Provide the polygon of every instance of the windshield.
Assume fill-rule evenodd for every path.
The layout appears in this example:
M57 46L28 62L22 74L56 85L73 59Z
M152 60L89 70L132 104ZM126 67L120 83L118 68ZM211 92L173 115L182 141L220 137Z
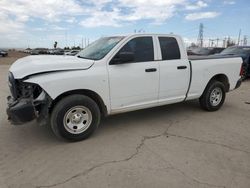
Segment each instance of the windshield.
M95 60L99 60L106 56L124 37L103 37L105 38L101 38L91 44L80 52L78 53L77 57L89 59Z
M221 54L241 54L250 53L250 48L243 48L235 47L231 47L229 48L228 48L222 51Z

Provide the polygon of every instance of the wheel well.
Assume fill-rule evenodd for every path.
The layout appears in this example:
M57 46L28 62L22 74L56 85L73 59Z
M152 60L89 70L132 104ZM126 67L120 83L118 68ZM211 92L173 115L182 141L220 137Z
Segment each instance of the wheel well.
M84 95L89 97L96 102L100 110L102 115L105 116L107 115L107 110L106 106L103 101L101 97L95 92L90 90L70 90L72 91L68 91L64 93L63 93L54 99L52 103L50 108L50 112L51 112L56 104L65 97L73 94L79 94Z
M208 83L209 83L214 80L218 81L224 84L226 91L227 92L228 92L230 88L230 84L227 76L223 74L218 74L214 76L213 76Z

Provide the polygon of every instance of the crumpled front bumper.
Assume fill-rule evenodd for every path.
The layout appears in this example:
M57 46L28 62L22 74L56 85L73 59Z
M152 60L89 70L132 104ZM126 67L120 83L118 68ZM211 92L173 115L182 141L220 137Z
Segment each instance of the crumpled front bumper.
M36 117L37 119L37 113L34 107L32 100L30 99L22 98L24 99L15 100L10 96L7 98L8 102L8 106L6 112L7 110L8 119L12 124L17 125L25 123L34 120Z

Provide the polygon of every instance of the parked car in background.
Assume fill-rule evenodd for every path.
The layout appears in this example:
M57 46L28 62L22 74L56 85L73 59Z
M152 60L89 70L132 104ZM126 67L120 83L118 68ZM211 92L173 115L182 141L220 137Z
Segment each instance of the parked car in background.
M4 50L0 49L0 56L4 57L8 56L8 52Z
M60 48L55 48L57 49L52 49L48 50L48 54L53 55L64 55L64 50Z
M46 54L48 54L48 49L46 48L36 48L32 50L31 50L30 54L33 55Z
M48 50L48 54L49 54L53 55L54 53L54 49L50 49Z
M48 54L48 49L46 48L38 48L39 52L39 54Z
M32 50L31 50L30 54L33 55L39 55L39 50L34 49Z
M31 53L32 50L30 48L28 48L22 51L25 53Z
M219 53L225 49L226 48L212 47L208 47L206 48L195 48L188 50L188 55L192 55L203 56L211 55Z
M74 56L80 52L80 50L71 50L70 52L66 52L65 55L67 55Z
M220 54L216 55L217 57L220 56L240 56L242 58L243 62L243 75L243 79L250 77L250 46L232 46L234 47L230 47L222 51Z
M188 55L195 49L199 47L196 46L190 46L186 48L187 53Z
M56 55L64 55L64 50L59 48L57 49L55 49L53 54Z
M64 50L64 54L65 54L71 51L72 50Z

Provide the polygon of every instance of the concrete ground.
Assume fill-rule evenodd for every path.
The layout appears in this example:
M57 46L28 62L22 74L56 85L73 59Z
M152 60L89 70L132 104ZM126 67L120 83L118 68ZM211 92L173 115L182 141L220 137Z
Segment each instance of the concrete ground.
M69 143L57 140L48 127L41 127L33 123L20 126L12 126L7 120L5 112L8 90L6 81L8 66L2 65L0 69L0 104L1 108L0 117L0 188L67 187L74 187L78 188L89 187L93 188L108 187L128 187L199 188L225 187L230 188L250 188L250 81L244 82L241 88L228 94L223 108L216 112L210 113L201 110L197 101L137 111L110 117L103 120L99 129L90 139L75 143Z

